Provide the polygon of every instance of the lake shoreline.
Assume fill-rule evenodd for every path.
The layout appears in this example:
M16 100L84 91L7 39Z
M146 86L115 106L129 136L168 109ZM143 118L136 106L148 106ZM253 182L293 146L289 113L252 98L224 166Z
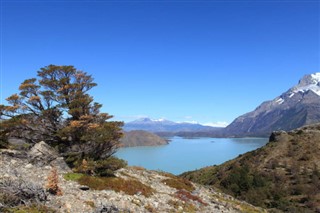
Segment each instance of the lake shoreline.
M234 158L241 154L257 149L264 145L268 142L268 138L253 138L249 137L243 138L207 138L209 137L187 139L180 137L165 138L171 140L168 145L154 146L124 147L119 149L115 155L127 161L130 166L140 166L152 170L159 170L172 173L173 174L180 174L184 172L193 170L212 165L218 165Z

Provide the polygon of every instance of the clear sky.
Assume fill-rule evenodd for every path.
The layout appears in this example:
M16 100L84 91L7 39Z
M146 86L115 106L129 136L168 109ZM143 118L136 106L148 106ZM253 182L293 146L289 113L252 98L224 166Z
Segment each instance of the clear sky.
M39 68L50 64L63 65L72 65L93 75L98 86L91 93L97 101L103 104L103 111L114 115L117 120L129 121L146 116L157 119L164 118L175 121L196 121L202 123L230 122L238 116L252 110L264 101L272 99L296 84L303 75L320 71L319 53L320 49L319 33L320 23L320 1L305 0L297 1L266 0L262 1L141 1L45 1L1 0L1 102L5 103L4 99L14 93L18 92L17 88L24 79L34 77Z

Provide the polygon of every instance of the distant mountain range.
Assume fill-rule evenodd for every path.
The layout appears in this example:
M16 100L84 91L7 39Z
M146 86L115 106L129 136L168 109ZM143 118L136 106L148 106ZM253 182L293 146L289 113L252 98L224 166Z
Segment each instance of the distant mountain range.
M179 123L161 119L157 120L153 120L149 118L144 118L124 124L124 131L138 130L143 130L156 133L161 136L172 136L197 137L201 136L216 137L232 137L255 136L268 136L272 131L279 130L291 130L306 125L320 122L320 73L313 73L315 74L306 75L300 80L298 84L274 99L269 101L264 102L253 111L240 116L225 128L214 127L191 123Z
M124 126L124 130L127 131L138 130L142 130L152 132L158 132L156 133L163 132L176 132L174 133L181 132L207 132L214 131L220 128L191 123L184 122L180 123L167 120L163 119L154 120L149 118L143 118L127 123Z

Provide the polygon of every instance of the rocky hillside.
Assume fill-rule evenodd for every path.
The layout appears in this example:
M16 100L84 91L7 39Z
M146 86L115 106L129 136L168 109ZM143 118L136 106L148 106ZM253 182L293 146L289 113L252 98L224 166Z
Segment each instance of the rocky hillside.
M125 132L124 138L123 136L120 141L122 146L126 147L141 146L153 146L164 145L168 144L168 141L152 133L147 132L145 131L137 130L135 131Z
M307 75L302 78L297 85L293 87L286 92L272 100L264 102L253 111L245 114L235 119L225 130L225 134L229 136L268 136L272 131L283 130L291 130L306 125L320 122L320 73L314 73L316 74Z
M264 212L264 210L257 208L228 196L213 189L192 183L186 180L167 173L146 170L138 167L129 167L121 169L115 172L115 177L97 177L81 174L73 173L64 162L49 146L42 142L27 152L1 149L0 162L0 212L61 212L82 213L106 212L110 213L123 212L220 212L228 213L235 212ZM61 190L58 195L52 195L45 190L47 183L47 178L53 167L57 168L58 185Z
M183 177L196 182L217 187L223 191L240 199L243 199L253 204L271 209L277 209L289 212L320 212L320 124L315 124L287 132L283 131L272 133L269 143L263 147L254 151L247 153L221 165L204 168L193 172L188 172L181 175Z

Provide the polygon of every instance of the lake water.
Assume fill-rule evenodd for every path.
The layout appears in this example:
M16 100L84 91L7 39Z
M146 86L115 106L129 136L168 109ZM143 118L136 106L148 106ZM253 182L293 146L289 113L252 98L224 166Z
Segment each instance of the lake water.
M175 174L180 174L187 171L193 170L212 165L217 165L234 158L241 154L258 148L264 145L268 142L268 138L205 138L187 139L179 137L173 137L168 145L149 147L146 146L142 147L132 147L119 149L115 155L120 158L125 159L129 165L141 166L148 169L166 171Z

